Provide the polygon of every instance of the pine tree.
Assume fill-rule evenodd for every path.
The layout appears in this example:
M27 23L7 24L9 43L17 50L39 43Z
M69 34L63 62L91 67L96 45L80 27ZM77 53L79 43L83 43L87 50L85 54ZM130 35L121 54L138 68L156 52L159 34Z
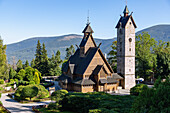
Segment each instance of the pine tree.
M17 72L19 72L22 68L23 70L23 65L21 60L19 59L17 63Z
M33 58L31 62L31 67L34 68L35 66L35 60Z
M53 53L52 57L51 57L48 62L49 74L49 75L53 76L57 76L61 75L61 70L60 66L62 62L61 57L60 59L60 54L61 54L59 50L56 52L56 53L55 57Z
M3 45L3 41L0 36L0 79L8 79L9 77L8 71L8 67L6 57L6 45Z
M24 69L25 68L29 66L29 63L27 59L24 65Z
M42 57L42 51L40 41L38 39L37 47L36 48L35 61L35 68L39 70L40 68Z
M72 45L68 48L66 48L66 55L65 59L68 60L72 54L73 55L75 52L75 50L73 45Z
M9 75L9 79L12 79L16 76L17 72L11 67L10 66Z
M43 75L43 76L47 75L48 71L47 67L48 63L47 51L45 47L45 45L43 42L42 53L42 59L40 65L41 68L39 70Z

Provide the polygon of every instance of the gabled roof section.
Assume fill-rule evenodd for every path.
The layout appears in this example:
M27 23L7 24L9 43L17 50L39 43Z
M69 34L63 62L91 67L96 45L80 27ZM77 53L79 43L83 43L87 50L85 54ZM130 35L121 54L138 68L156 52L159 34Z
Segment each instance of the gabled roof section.
M96 84L90 79L86 79L78 78L72 82L75 84L80 85L91 85Z
M80 44L80 47L84 47L89 39L90 37L91 39L94 44L96 48L97 46L92 35L88 34L87 36L84 36Z
M98 47L90 47L92 48L88 48L90 49L86 52L85 57L81 58L83 57L80 57L80 49L77 49L75 53L73 54L75 55L72 55L64 66L63 71L63 72L67 72L67 71L70 66L69 65L69 61L71 65L72 64L75 64L74 71L75 74L83 75L88 66L96 53L98 49Z
M82 32L83 33L94 33L94 32L91 27L90 24L91 23L88 23L85 28Z
M116 28L119 28L121 26L122 28L126 28L125 27L129 19L131 19L133 24L136 29L137 27L132 16L133 15L130 15L126 17L122 17L122 15L118 22L116 26Z

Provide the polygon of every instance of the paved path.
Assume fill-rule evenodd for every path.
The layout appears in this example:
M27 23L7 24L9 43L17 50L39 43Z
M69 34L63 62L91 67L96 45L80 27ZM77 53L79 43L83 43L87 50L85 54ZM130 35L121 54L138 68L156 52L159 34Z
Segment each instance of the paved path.
M2 94L1 99L0 97L0 101L4 104L2 105L7 108L11 113L34 113L32 110L32 106L41 105L49 104L51 101L39 102L26 104L22 104L12 99L7 96L7 92L6 94Z

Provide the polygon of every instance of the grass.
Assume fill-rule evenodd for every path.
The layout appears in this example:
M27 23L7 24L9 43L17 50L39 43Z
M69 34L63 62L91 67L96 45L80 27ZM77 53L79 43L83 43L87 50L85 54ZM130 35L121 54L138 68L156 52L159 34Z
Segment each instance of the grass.
M0 106L0 113L7 113L4 109Z
M50 110L46 108L42 108L38 109L40 112L45 113L75 113L73 112L66 111L54 110Z

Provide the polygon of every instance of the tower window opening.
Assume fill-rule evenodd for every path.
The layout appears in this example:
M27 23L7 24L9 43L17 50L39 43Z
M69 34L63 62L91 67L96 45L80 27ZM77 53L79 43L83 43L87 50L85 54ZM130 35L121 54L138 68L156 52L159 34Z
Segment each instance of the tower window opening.
M131 51L131 48L129 48L129 51Z
M132 38L129 38L129 42L132 42Z
M131 69L129 69L129 72L131 72Z
M131 26L131 21L130 24Z

